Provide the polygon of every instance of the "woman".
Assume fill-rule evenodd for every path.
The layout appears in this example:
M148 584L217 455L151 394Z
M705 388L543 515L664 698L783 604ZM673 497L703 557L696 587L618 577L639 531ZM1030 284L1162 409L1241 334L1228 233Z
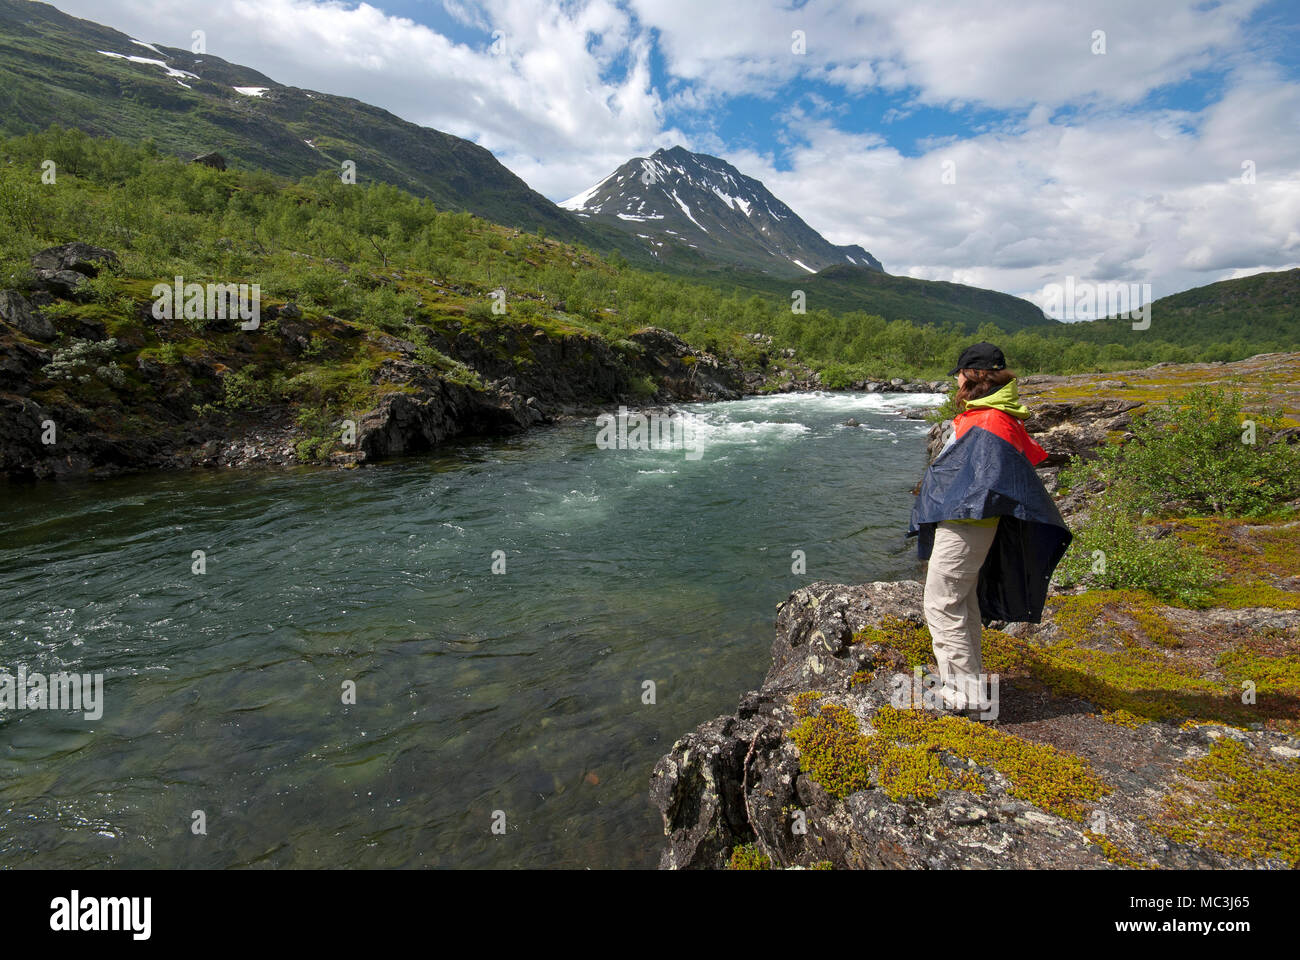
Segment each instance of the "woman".
M1040 622L1050 577L1073 537L1033 467L1048 456L1022 425L1030 411L1019 402L1014 374L1008 369L1001 349L982 341L963 350L951 375L958 377L951 437L926 471L914 505L908 535L918 535L918 556L929 561L922 604L932 640L945 708L971 714L987 701L982 678L981 629L990 620Z

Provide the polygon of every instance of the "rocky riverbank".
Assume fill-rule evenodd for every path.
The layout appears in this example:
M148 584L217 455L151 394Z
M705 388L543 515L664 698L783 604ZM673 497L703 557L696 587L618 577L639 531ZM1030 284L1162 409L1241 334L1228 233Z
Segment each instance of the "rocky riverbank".
M664 822L663 868L781 867L858 868L1285 868L1300 862L1296 834L1300 816L1300 711L1295 664L1300 662L1300 612L1294 604L1190 609L1159 604L1137 591L1052 590L1042 624L989 624L984 639L986 667L1000 674L998 715L982 722L907 708L915 669L934 669L921 607L921 582L813 583L778 606L770 669L760 687L741 696L736 712L708 721L678 740L653 769L649 793ZM1112 438L1123 438L1142 400L1079 388L1085 378L1028 378L1033 416L1026 426L1050 456L1038 472L1054 491L1059 467ZM1206 537L1200 525L1171 522L1167 534L1197 536L1207 548L1257 558L1273 596L1300 596L1291 544L1300 521L1223 521ZM1241 361L1250 370L1293 367L1300 354ZM1085 492L1059 501L1066 519L1086 509ZM938 424L927 439L932 456L951 424ZM1181 382L1178 368L1157 371L1166 382Z
M295 302L262 304L259 327L246 331L233 319L155 319L147 282L130 285L132 298L106 303L96 278L119 263L115 251L72 242L34 255L26 289L0 290L0 476L12 478L103 476L136 470L328 463L345 467L429 450L457 436L504 434L622 404L633 406L730 399L757 393L822 389L818 375L793 356L774 357L763 369L746 370L736 358L695 350L670 332L648 327L614 343L561 323L516 321L487 324L454 314L436 328L422 327L420 343L404 337L399 323L390 332L300 308ZM858 388L878 392L946 391L948 384L896 378L862 383Z

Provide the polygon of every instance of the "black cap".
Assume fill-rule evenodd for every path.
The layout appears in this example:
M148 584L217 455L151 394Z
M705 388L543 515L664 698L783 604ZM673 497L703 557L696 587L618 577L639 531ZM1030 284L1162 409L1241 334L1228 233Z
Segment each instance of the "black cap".
M1007 366L1003 352L996 346L988 342L979 342L968 347L963 350L955 367L949 371L949 376L953 376L963 369L990 370L1001 370Z

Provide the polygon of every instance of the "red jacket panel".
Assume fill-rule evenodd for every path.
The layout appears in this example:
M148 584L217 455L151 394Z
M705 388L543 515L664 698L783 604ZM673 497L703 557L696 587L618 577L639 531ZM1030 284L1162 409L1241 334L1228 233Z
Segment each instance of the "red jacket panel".
M1046 451L1031 438L1021 420L1002 411L992 408L974 408L954 417L953 424L956 439L960 439L965 432L973 427L979 427L1007 441L1019 450L1032 465L1036 466L1048 457Z

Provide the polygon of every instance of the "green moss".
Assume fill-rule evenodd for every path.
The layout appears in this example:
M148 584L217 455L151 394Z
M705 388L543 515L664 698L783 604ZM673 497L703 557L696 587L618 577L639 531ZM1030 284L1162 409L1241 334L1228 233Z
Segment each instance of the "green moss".
M1177 787L1165 797L1160 818L1152 824L1155 829L1178 842L1209 848L1229 856L1250 859L1276 856L1294 868L1300 864L1300 783L1300 760L1278 760L1254 750L1235 740L1225 738L1215 742L1207 756L1188 762L1180 772L1193 783Z
M759 851L755 844L747 844L734 847L725 869L734 870L771 870L771 865L770 859Z

